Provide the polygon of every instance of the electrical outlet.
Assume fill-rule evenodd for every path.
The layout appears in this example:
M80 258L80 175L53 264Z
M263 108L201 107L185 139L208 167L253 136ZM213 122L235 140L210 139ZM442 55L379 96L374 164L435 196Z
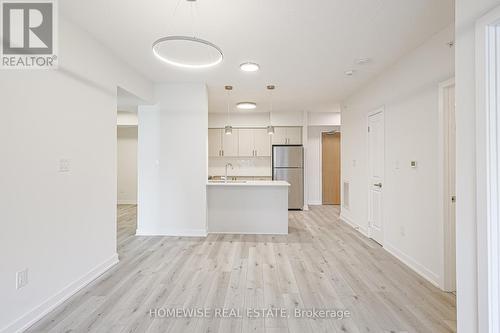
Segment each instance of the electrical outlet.
M20 289L24 287L28 284L28 269L25 269L25 270L17 272L16 275L16 289Z

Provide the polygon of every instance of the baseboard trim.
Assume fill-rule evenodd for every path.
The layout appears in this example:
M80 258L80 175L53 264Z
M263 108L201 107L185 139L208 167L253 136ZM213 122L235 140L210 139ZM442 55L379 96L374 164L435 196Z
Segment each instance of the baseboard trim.
M1 333L22 332L30 327L58 306L103 274L119 262L118 254L114 254L113 256L97 266L83 276L66 287L56 294L50 297L41 304L16 320L0 331Z
M436 274L425 267L403 252L399 250L394 246L389 243L385 242L384 247L385 250L402 262L420 276L441 290L439 283L440 279L439 275Z
M206 229L180 229L158 230L153 231L149 230L144 230L136 229L136 236L164 236L187 237L206 237L208 233Z
M354 222L349 218L344 215L345 214L340 214L340 220L342 221L353 228L354 229L358 231L366 237L368 238L370 237L369 234L368 230L365 228L360 226Z

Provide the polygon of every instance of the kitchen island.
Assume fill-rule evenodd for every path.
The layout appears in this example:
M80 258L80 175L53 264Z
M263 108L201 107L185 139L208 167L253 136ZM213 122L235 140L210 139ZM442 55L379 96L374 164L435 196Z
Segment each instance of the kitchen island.
M208 229L209 233L248 234L288 234L288 191L290 184L284 181L210 181L207 184L207 201Z

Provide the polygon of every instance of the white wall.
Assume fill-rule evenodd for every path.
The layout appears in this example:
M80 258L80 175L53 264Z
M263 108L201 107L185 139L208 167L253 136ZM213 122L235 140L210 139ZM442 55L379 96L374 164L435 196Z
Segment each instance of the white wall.
M340 111L338 112L309 112L307 116L307 125L310 126L340 126L341 124L341 115Z
M457 133L457 167L456 172L457 210L456 214L457 250L457 298L458 332L479 332L478 325L479 314L478 309L477 257L477 228L475 196L476 185L475 180L476 171L475 160L475 102L475 23L480 17L493 8L500 5L500 1L496 0L456 0L456 111Z
M0 221L0 332L16 331L31 323L95 277L117 262L116 243L116 99L117 84L146 99L152 96L152 85L121 62L83 31L61 17L60 22L60 70L16 70L2 71L0 78L0 152L2 159L0 174L0 198L2 217ZM16 272L28 268L29 284L20 290L15 289ZM59 173L59 159L70 159L70 172Z
M305 152L307 164L306 173L306 177L308 180L306 184L307 197L309 205L322 205L322 132L329 132L333 130L339 131L341 126L309 126L307 133L307 143Z
M438 174L438 84L454 76L454 50L445 44L454 39L454 29L450 26L404 57L367 86L345 101L342 116L342 181L350 182L350 209L341 208L343 219L359 227L362 232L367 232L368 201L367 146L367 113L381 107L385 107L385 171L383 215L384 223L384 247L402 260L419 273L435 284L441 283L443 276L443 221L439 219L441 198L437 195L439 185ZM415 160L419 163L416 169L410 167L411 160Z
M208 127L208 100L206 86L202 84L162 84L155 88L156 106L139 106L138 149L138 195L138 226L137 233L143 235L166 235L199 236L206 235L206 195L207 167Z
M118 204L137 204L137 126L118 126L117 133L117 182Z

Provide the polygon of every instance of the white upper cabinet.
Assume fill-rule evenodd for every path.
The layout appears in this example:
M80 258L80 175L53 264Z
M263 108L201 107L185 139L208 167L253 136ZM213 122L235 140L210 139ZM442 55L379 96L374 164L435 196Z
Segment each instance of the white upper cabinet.
M274 129L274 133L272 136L272 144L281 145L287 144L286 143L287 139L286 134L286 128L284 127L275 127Z
M208 129L208 147L209 157L213 157L222 156L222 130L220 129Z
M239 130L237 129L233 129L232 134L228 135L224 134L224 130L221 130L222 140L222 156L231 157L235 157L239 156L238 149L238 144Z
M275 127L274 135L269 135L266 129L254 129L250 128L240 129L233 129L232 135L226 135L223 129L208 129L208 135L209 147L208 149L210 157L271 157L271 144L287 145L302 144L302 127Z
M301 127L288 127L286 131L287 133L288 144L294 144L299 145L297 144L302 144L302 131Z
M240 134L239 137L239 156L245 157L254 156L254 136L253 129L239 129Z
M232 135L227 135L224 133L224 129L208 129L208 147L209 157L219 157L226 156L235 157L239 156L238 153L238 129L233 129Z
M259 156L263 157L267 156L271 156L271 141L266 129L239 129L240 133L239 140L239 156L246 157L255 157Z
M277 145L296 144L302 144L302 131L301 127L275 127L275 132L272 138L272 143Z
M271 139L269 134L268 134L266 129L255 129L253 130L254 140L254 144L255 156L259 156L264 157L271 156Z

